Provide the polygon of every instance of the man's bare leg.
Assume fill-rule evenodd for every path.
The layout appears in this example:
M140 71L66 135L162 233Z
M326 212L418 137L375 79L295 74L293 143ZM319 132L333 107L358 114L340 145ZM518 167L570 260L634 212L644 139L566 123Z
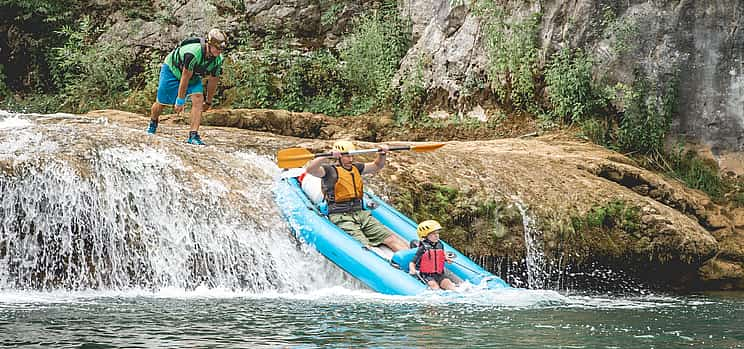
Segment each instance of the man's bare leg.
M200 125L201 119L204 100L203 94L192 94L191 97L192 104L191 113L191 126L190 131L198 131Z
M400 250L408 249L409 247L407 243L401 239L398 235L394 234L392 234L383 241L383 244L387 245L393 252L396 252Z
M152 104L150 118L153 121L157 122L159 121L159 117L162 113L164 107L161 103L156 102Z

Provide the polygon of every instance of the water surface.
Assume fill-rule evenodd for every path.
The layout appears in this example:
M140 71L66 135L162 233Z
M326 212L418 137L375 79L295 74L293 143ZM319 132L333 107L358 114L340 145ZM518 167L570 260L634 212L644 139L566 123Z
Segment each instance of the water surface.
M93 348L126 347L138 348L171 347L177 348L200 347L288 347L477 348L744 348L744 293L722 293L687 296L646 295L618 296L563 294L551 291L508 290L502 291L468 291L458 294L411 297L386 296L367 291L336 287L303 294L264 293L256 294L206 289L186 292L182 290L107 292L38 292L0 291L0 344L4 347L36 347Z

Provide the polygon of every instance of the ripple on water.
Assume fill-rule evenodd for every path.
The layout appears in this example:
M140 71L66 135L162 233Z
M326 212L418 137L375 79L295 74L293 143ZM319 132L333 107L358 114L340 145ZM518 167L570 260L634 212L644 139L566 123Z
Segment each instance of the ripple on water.
M494 343L515 348L562 348L575 347L632 348L639 347L676 348L683 346L710 348L737 348L737 336L744 336L741 328L733 327L744 307L741 302L722 304L720 300L705 297L564 295L553 291L516 290L472 290L462 293L430 293L415 297L386 296L368 291L336 287L303 293L253 293L214 289L183 290L179 289L88 292L16 292L0 291L0 325L4 330L0 336L0 345L21 344L32 333L42 343L52 343L56 346L80 346L81 342L122 347L202 347L206 346L247 347L494 347Z

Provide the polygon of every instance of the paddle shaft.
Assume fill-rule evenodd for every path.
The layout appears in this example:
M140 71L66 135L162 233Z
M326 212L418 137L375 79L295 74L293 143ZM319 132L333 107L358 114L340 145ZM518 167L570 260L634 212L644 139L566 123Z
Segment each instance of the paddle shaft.
M377 148L373 149L366 149L356 150L344 152L340 152L341 155L353 155L371 153L380 152L382 149ZM393 147L389 147L388 150L389 151L410 150L412 146L397 146ZM314 158L325 157L329 157L333 156L333 152L327 152L325 153L314 154Z
M314 154L303 148L289 148L280 150L277 154L277 162L280 168L294 168L303 166L310 159L332 157L334 153L330 152ZM417 152L426 152L433 151L445 145L441 143L436 144L417 145L397 146L389 147L387 151L411 150ZM351 155L380 152L381 148L355 150L344 152L340 152L341 155Z

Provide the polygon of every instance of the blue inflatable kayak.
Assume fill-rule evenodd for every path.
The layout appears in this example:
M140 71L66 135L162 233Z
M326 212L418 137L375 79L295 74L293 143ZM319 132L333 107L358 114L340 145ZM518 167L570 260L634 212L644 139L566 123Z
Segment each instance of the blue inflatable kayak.
M408 264L415 254L416 249L399 251L394 254L384 245L369 249L328 220L319 207L310 200L303 190L297 177L285 174L275 189L275 198L281 212L288 222L293 234L301 241L315 247L325 257L372 289L383 294L398 295L415 295L428 290L427 286L415 276L408 274ZM506 288L511 287L501 279L490 273L444 242L446 252L454 254L454 262L446 264L446 276L458 284L465 282L487 288ZM370 207L377 206L372 211L372 215L383 224L406 241L417 239L416 230L416 223L371 193L365 193L365 204Z

